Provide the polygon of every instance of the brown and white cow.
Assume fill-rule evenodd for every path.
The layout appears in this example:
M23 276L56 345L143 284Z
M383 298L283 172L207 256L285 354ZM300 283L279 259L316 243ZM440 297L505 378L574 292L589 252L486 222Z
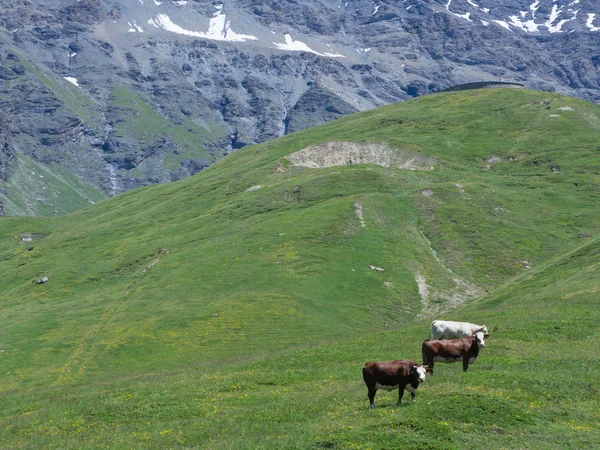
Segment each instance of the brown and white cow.
M410 392L414 402L415 398L415 394L420 382L424 381L426 370L423 366L418 365L415 361L409 360L396 360L388 362L370 362L366 363L362 370L363 378L368 389L368 395L370 403L370 408L375 408L374 400L377 390L381 389L389 391L399 389L399 396L397 404L400 405L405 389Z
M474 336L457 339L439 340L432 340L428 339L423 342L422 347L423 366L427 366L427 371L433 374L434 362L452 363L461 360L463 361L463 371L466 372L469 364L473 364L476 360L478 356L480 348L485 346L484 339L490 336L481 332L477 332Z

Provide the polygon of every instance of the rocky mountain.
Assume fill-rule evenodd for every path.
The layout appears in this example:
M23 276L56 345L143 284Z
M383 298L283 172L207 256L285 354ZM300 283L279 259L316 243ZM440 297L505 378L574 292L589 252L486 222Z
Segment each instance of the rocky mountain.
M10 176L16 155L15 151L12 145L10 132L5 114L0 113L0 179L4 180ZM0 199L0 215L4 215L4 204ZM7 195L7 191L0 189L0 194Z
M5 214L57 214L77 209L105 197L144 185L179 179L196 173L229 152L352 113L433 92L461 83L491 80L523 82L527 87L600 101L600 4L590 0L330 0L225 0L221 1L95 0L0 0L0 106L4 115L0 124L0 200Z

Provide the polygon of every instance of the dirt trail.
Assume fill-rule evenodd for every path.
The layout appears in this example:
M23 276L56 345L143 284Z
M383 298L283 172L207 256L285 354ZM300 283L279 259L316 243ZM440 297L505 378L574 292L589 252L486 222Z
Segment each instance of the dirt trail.
M430 241L420 229L416 228L416 234L426 246L428 252L446 275L445 276L446 280L452 282L453 286L443 290L435 289L435 282L433 286L428 284L424 273L417 269L414 274L422 304L422 308L419 317L426 317L456 308L468 300L480 297L484 292L481 288L469 282L462 279L450 268L444 263L436 251L433 249ZM444 300L442 302L431 302L432 299Z

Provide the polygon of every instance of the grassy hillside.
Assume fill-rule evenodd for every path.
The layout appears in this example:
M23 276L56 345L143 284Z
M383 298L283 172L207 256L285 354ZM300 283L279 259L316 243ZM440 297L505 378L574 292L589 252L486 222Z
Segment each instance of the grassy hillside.
M594 279L598 258L600 171L600 107L550 93L510 90L483 90L435 95L347 117L329 124L235 152L189 180L131 191L74 214L48 219L1 218L0 225L0 372L3 376L0 442L11 448L57 447L340 448L423 448L533 447L582 448L597 442L600 419L596 410L598 369L591 350L598 334ZM420 358L420 345L432 316L486 323L492 332L489 347L468 374L462 374L459 365L443 366L419 391L417 404L396 410L395 395L379 394L380 410L370 412L359 370L367 359ZM313 144L334 141L385 143L396 151L433 160L433 171L356 164L319 169L294 166L288 156ZM23 232L44 234L39 240L22 244L15 236ZM34 283L44 275L49 283Z
M7 215L13 215L26 216L31 215L50 216L68 213L77 210L101 200L105 197L100 191L85 183L74 175L61 173L48 166L36 162L22 153L18 153L15 167L9 181L2 184L2 188L6 191L6 195L0 195L0 199L4 204Z

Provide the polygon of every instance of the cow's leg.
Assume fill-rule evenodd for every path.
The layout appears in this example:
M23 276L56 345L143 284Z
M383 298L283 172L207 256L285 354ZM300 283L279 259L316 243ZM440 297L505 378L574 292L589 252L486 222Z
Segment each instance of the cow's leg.
M463 356L463 372L467 372L468 367L469 363L469 358L466 354L464 355Z
M411 392L412 403L413 402L415 402L416 393L415 392Z
M370 408L373 409L375 408L374 400L377 389L368 387L368 395L370 403Z
M399 396L398 400L397 405L400 405L404 394L404 390L405 386L404 387L401 383L399 386Z

